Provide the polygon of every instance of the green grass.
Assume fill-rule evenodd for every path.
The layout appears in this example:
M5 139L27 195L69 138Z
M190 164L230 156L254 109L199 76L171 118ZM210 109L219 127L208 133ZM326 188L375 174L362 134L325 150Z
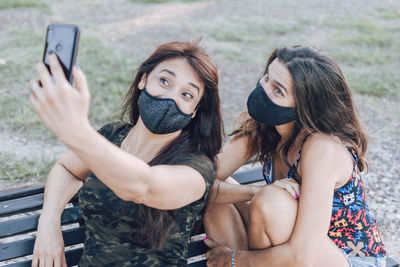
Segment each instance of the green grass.
M365 69L361 70L357 68L344 68L344 72L347 80L351 89L359 93L369 95L381 97L384 96L399 97L400 83L400 78L397 72L389 69L377 69L373 70L369 69Z
M270 51L281 44L289 44L279 39L286 39L299 33L304 27L308 25L309 21L301 20L295 23L285 23L274 20L256 17L252 18L232 17L228 19L221 17L215 17L212 21L206 20L201 20L194 24L188 25L193 36L204 36L212 39L212 44L210 47L215 53L218 59L239 63L256 64L264 63L265 59L262 53L266 50ZM274 40L273 44L270 40Z
M382 97L380 96L400 97L400 79L397 71L398 67L391 63L400 61L400 55L398 48L400 44L399 35L393 25L387 25L380 20L373 17L362 16L350 19L346 21L336 24L330 23L329 27L334 29L332 34L329 39L331 43L330 48L330 53L338 62L343 69L351 88L357 92L363 94Z
M399 55L393 54L391 52L384 49L367 47L363 48L354 46L345 46L343 47L339 47L331 51L331 55L340 63L344 63L351 66L360 65L368 66L373 65L379 65L383 66L389 62L395 57L399 58Z
M5 129L12 132L22 132L26 139L44 141L55 140L56 136L43 124L28 100L29 93L28 80L37 77L34 67L35 62L40 61L42 57L45 32L37 29L19 29L8 31L12 37L9 42L1 44L2 58L6 61L6 65L0 65L0 129ZM116 52L99 39L91 36L83 35L80 41L77 63L86 74L91 92L90 119L96 129L116 117L113 111L117 111L122 96L128 89L133 78L133 73L138 65L134 59L128 58L121 53ZM48 173L55 161L35 161L27 159L17 159L11 155L1 155L0 160L1 167L0 178L5 184L43 179Z
M394 36L393 33L390 29L380 25L375 21L370 18L364 17L360 17L358 18L354 18L352 19L337 25L337 30L332 36L331 40L336 43L347 45L356 45L359 47L371 46L384 48L391 47L399 42Z
M0 155L0 160L2 167L0 170L0 178L1 182L22 182L28 180L39 180L43 181L47 176L50 170L55 163L55 160L48 160L30 159L24 158L15 160L15 155Z
M2 52L1 56L6 62L6 64L0 66L0 89L6 89L13 90L17 87L24 87L34 74L34 64L42 59L43 47L45 39L45 30L29 29L14 29L9 31L9 35L13 38L9 43L1 43L0 48Z
M2 94L0 101L0 114L1 128L15 130L29 128L27 134L32 137L55 138L53 134L43 125L28 101L29 92L28 81L37 77L34 67L35 63L42 59L43 47L45 35L44 31L33 29L19 29L8 32L15 38L10 43L4 44L1 48L5 55L6 65L0 65L0 90ZM127 90L133 77L133 72L137 66L134 59L130 59L114 51L97 38L83 35L80 42L77 62L87 76L91 92L92 98L90 109L90 119L97 127L114 117L113 112L118 106L120 98Z
M252 58L247 56L246 57L246 52L238 46L226 46L224 47L219 47L215 49L216 54L218 58L225 60L237 62L247 62L247 63L251 62Z
M35 63L41 60L41 56L43 52L44 35L44 31L33 29L15 29L9 31L9 35L12 37L10 42L2 44L0 48L2 52L2 57L7 63L0 66L0 89L2 93L0 100L0 114L1 128L6 129L23 129L28 128L27 133L32 136L39 136L44 134L43 138L48 138L52 135L48 131L44 131L44 127L41 124L38 116L34 111L30 104L28 99L29 91L28 81L36 76L34 68Z
M138 66L139 62L135 59L127 57L123 55L124 51L117 52L108 46L103 42L97 38L84 35L81 39L80 50L78 56L78 63L87 76L92 98L90 109L90 117L92 122L99 125L113 119L119 107L121 98L127 91L133 79L134 72Z
M42 1L38 0L1 0L0 3L0 9L4 9L21 8L45 8L49 7Z
M260 18L247 18L233 17L228 20L225 18L217 18L212 21L200 21L195 24L192 29L194 34L211 36L215 41L230 42L234 42L248 44L263 43L267 42L274 37L285 35L299 31L304 26L309 22L305 21L300 21L297 23L285 23L277 21L270 21Z
M384 19L390 19L388 20L395 19L400 19L400 9L390 8L392 9L386 8L377 8L376 10L376 14L380 17Z

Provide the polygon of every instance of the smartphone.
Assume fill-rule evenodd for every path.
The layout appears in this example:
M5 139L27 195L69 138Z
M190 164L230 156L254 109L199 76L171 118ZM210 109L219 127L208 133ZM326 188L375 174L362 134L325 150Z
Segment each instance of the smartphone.
M45 47L43 57L43 61L49 70L50 72L48 56L54 52L57 56L62 66L66 78L72 85L72 68L75 63L78 49L78 45L79 41L80 31L78 27L74 25L58 24L51 24L47 27Z

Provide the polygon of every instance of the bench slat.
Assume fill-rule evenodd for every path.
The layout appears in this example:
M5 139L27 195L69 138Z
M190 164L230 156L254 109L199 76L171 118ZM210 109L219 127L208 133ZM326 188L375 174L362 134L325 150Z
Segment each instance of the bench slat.
M197 241L193 241L189 243L188 252L187 258L192 257L202 254L206 253L208 251L208 247L205 244L203 240L199 240Z
M28 255L31 255L34 247L35 238L27 238L27 239L16 241L9 243L4 244L0 244L0 261L5 260L11 259ZM70 229L63 231L63 235L65 246L68 246L76 244L83 243L85 239L85 233L86 227L84 226L78 228Z
M78 265L79 262L81 258L83 252L83 248L75 248L77 249L73 249L66 252L66 257L67 265L69 266Z
M205 259L200 261L199 261L188 264L189 267L206 267L206 261Z
M11 236L16 234L20 234L25 233L30 231L34 231L37 229L38 221L40 214L36 214L31 216L20 218L5 221L0 223L0 238ZM65 209L61 217L61 224L65 224L73 222L78 222L79 220L83 220L83 215L81 210L79 206L73 207Z
M41 186L35 186L37 187L28 186L16 188L8 189L9 190L0 191L0 201L4 201L23 197L28 196L39 194L44 192L44 187L43 185Z
M260 181L263 181L264 179L262 172L262 167L260 166L261 167L257 167L249 169L232 174L232 177L241 184L248 184Z
M0 217L10 216L15 214L19 214L25 212L36 210L41 208L43 203L43 197L44 193L40 193L35 195L22 197L18 199L13 199L0 202ZM70 203L78 202L78 198L76 194L71 200Z
M65 254L68 267L69 266L79 265L78 264L79 262L83 252L83 248L76 248L66 251ZM9 267L31 267L32 260L25 260L7 265L5 266Z

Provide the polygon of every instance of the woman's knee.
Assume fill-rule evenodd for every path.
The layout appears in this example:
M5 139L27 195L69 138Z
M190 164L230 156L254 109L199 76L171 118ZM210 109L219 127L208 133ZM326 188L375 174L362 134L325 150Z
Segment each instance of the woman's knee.
M289 238L293 230L297 214L298 201L282 188L272 185L268 185L259 192L252 200L250 206L250 220L254 222L256 221L258 225L261 221L263 224L263 229L271 241L272 245L276 245L287 241Z
M288 192L281 188L273 185L266 186L255 195L251 202L250 207L250 212L254 211L265 214L265 216L270 216L274 217L275 215L279 215L285 210L297 210L297 200L292 197Z

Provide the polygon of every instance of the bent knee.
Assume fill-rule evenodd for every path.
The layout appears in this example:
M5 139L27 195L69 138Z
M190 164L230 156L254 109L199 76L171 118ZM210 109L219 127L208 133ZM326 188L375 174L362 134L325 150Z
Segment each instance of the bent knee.
M292 197L287 191L277 186L273 185L267 185L255 195L250 204L250 213L261 213L265 216L271 216L282 215L282 212L297 213L297 208L298 204L297 200Z

